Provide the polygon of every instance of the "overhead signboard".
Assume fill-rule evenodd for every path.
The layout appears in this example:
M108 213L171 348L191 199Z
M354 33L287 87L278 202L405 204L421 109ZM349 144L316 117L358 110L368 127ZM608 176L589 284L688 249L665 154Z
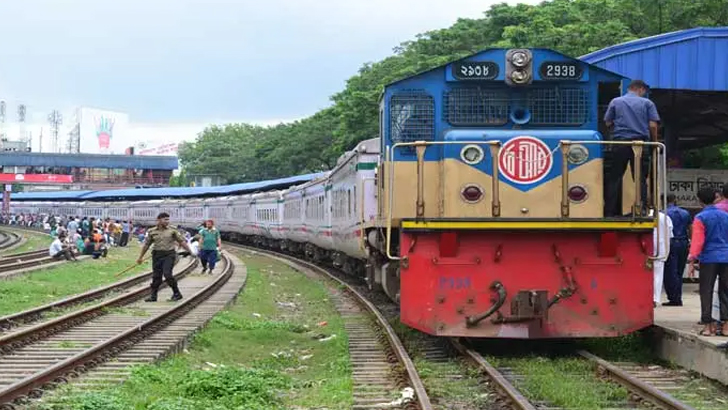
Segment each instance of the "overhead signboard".
M728 182L728 170L689 169L676 168L672 169L668 169L668 187L667 191L676 195L676 199L679 206L690 208L697 208L701 207L696 195L699 189L705 187L710 187L717 190L721 190L725 182Z

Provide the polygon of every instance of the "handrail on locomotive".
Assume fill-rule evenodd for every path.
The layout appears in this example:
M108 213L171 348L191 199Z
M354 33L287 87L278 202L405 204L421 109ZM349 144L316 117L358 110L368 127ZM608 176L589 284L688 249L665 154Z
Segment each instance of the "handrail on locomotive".
M569 218L568 182L569 178L567 157L570 146L575 144L588 145L604 145L608 146L631 145L634 153L634 163L635 198L632 207L632 220L642 211L641 184L641 167L644 148L648 147L655 155L650 155L650 164L655 183L651 184L652 192L652 198L662 198L662 201L653 201L654 212L652 216L657 230L658 245L663 234L659 222L659 212L664 210L667 203L666 193L667 181L667 173L666 148L664 144L659 142L635 141L597 141L587 140L583 141L561 140L555 152L560 149L562 158L562 168L561 177L562 185L561 214L562 218ZM424 156L427 146L444 145L488 145L492 160L492 197L491 204L493 217L500 217L499 172L498 157L502 143L496 140L488 141L428 141L400 142L386 147L385 158L385 163L391 166L393 162L394 153L397 148L414 147L416 151L417 163L417 193L416 202L417 218L424 217ZM394 188L394 172L388 172L388 187L386 221L386 256L392 260L400 260L399 256L391 254L391 241ZM659 256L659 250L654 246L653 255L649 258L653 260ZM663 240L665 253L667 253L668 240Z

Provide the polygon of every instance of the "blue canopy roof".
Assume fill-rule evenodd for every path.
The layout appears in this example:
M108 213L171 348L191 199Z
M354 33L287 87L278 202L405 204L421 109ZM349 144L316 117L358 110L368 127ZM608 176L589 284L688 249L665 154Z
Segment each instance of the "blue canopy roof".
M583 61L620 74L632 79L642 79L652 88L684 90L717 91L728 91L728 27L705 28L699 27L640 39L612 46L580 57Z
M39 153L27 152L0 152L0 166L66 167L91 168L114 169L140 169L163 170L174 170L178 168L178 158L173 156L152 156L118 155L76 154Z
M95 201L102 201L132 199L153 199L187 197L199 197L222 196L287 188L291 186L304 183L327 174L322 172L271 180L212 187L179 187L157 188L128 189L97 191L64 191L17 193L11 194L12 200L23 201L64 200Z
M15 193L11 194L11 199L16 200L41 201L51 200L54 201L69 201L80 200L85 195L94 192L89 190L80 191L64 190L59 191L50 191Z

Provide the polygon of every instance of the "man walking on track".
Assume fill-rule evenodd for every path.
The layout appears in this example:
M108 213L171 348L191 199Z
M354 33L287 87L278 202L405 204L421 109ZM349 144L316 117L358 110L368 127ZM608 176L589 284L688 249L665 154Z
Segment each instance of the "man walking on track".
M214 227L214 223L212 219L205 221L205 226L198 231L202 242L200 253L200 258L202 262L203 269L202 274L204 274L208 268L211 275L217 262L218 250L221 246L221 239L219 231Z
M153 244L154 246L152 253L153 277L151 285L151 296L144 301L151 302L156 302L158 290L162 282L163 276L168 285L173 290L173 295L170 301L176 301L182 299L182 295L173 276L173 269L176 258L176 244L180 245L187 251L191 253L192 251L183 237L176 229L169 228L169 214L163 212L158 215L156 227L150 228L147 233L146 239L136 264L142 264L145 253Z

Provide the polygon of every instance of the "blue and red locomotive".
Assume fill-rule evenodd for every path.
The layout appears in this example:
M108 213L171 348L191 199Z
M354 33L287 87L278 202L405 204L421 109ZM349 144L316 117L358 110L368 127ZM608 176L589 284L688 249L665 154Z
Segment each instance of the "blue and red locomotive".
M653 320L651 256L654 220L642 211L645 200L637 190L631 173L624 173L622 201L625 218L604 216L604 167L611 142L605 141L601 118L610 100L626 91L627 78L546 49L490 49L389 85L382 96L380 113L382 158L378 181L380 230L372 242L387 262L379 274L387 294L400 300L402 322L429 334L495 338L553 338L618 336L649 326ZM636 158L652 151L650 199L658 198L664 175L664 150L660 144L633 143Z

